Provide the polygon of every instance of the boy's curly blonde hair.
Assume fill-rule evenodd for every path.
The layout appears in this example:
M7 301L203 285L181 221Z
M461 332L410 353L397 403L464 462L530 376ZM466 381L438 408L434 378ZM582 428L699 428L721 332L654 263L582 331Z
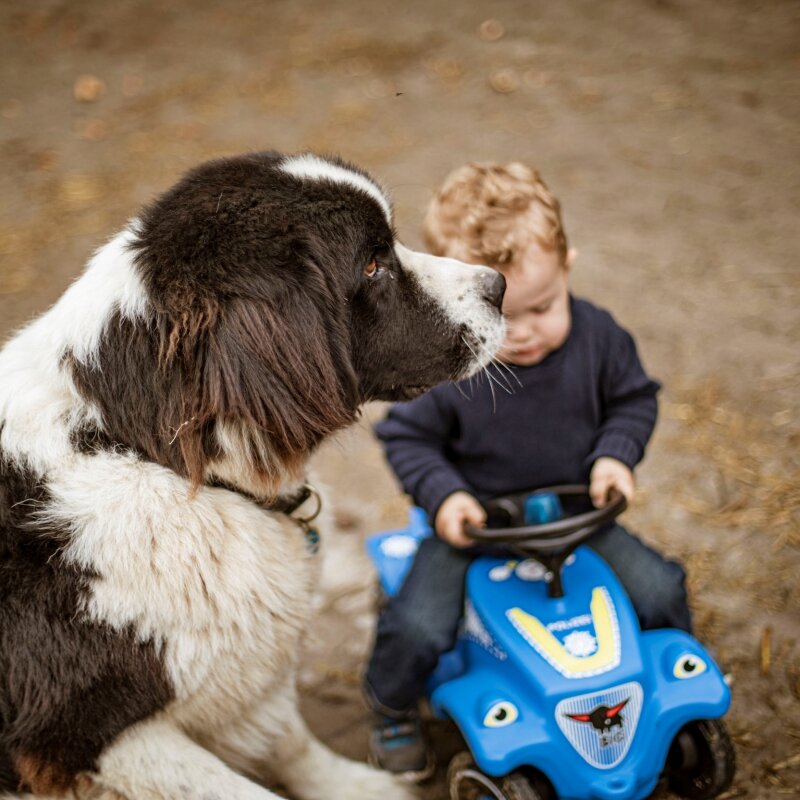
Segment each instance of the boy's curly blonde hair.
M566 264L568 248L561 217L560 205L535 169L518 161L505 164L472 162L458 168L449 174L429 205L423 225L423 233L427 246L435 255L444 255L473 263L482 263L502 270L510 266L520 252L534 240L544 249L556 251L562 264Z

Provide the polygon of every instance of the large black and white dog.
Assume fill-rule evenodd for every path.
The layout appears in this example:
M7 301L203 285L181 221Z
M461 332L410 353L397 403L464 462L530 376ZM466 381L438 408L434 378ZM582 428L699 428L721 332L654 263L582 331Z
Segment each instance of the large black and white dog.
M0 795L155 800L266 800L277 797L262 786L268 778L281 781L295 797L310 800L395 800L409 795L387 775L335 755L311 737L297 711L295 681L298 646L308 615L318 567L288 504L304 481L304 462L323 438L352 421L364 400L409 398L441 381L466 377L482 367L501 342L503 279L491 270L411 252L395 240L387 196L367 174L336 159L264 153L207 163L190 173L95 255L86 270L52 309L12 338L0 352Z

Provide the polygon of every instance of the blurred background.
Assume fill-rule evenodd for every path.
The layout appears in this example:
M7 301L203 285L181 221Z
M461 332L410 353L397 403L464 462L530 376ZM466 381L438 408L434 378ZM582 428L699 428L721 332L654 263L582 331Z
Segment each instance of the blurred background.
M338 2L210 2L5 0L0 11L0 331L2 339L51 304L82 268L90 253L189 167L206 158L258 149L334 151L372 171L394 197L400 236L416 247L425 205L447 171L469 160L525 160L538 167L562 203L569 242L579 250L573 290L608 308L635 333L647 370L664 382L659 425L639 477L640 491L626 522L687 566L699 635L733 677L734 701L730 721L741 766L730 798L795 796L800 782L800 333L797 211L800 197L800 5L795 2L635 0L548 2L406 0L402 3ZM335 494L339 531L328 535L325 590L308 642L302 677L304 706L313 727L333 748L364 759L369 718L358 692L358 676L374 626L372 574L360 551L365 533L404 523L407 506L371 437L370 425L385 409L368 407L361 424L322 449L316 465ZM447 797L441 773L425 790L428 800ZM444 728L438 746L443 760L459 745Z

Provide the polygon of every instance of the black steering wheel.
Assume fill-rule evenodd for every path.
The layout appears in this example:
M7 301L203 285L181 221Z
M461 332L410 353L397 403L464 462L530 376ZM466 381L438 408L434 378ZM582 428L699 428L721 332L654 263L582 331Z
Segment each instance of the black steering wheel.
M601 508L594 507L589 494L589 487L584 485L563 485L496 497L485 504L487 515L487 528L465 525L465 533L479 543L507 547L524 555L534 557L548 569L549 593L551 597L562 597L561 566L576 547L590 537L599 527L612 521L627 508L627 500L620 492L612 491L607 504ZM524 505L529 496L552 493L557 496L564 510L564 517L550 522L530 525L524 525Z

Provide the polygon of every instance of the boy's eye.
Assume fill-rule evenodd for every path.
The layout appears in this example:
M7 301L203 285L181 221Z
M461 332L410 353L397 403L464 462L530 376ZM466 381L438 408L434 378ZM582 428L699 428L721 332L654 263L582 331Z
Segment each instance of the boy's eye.
M546 312L550 309L552 305L552 301L546 303L531 309L532 312L536 314L541 314Z

